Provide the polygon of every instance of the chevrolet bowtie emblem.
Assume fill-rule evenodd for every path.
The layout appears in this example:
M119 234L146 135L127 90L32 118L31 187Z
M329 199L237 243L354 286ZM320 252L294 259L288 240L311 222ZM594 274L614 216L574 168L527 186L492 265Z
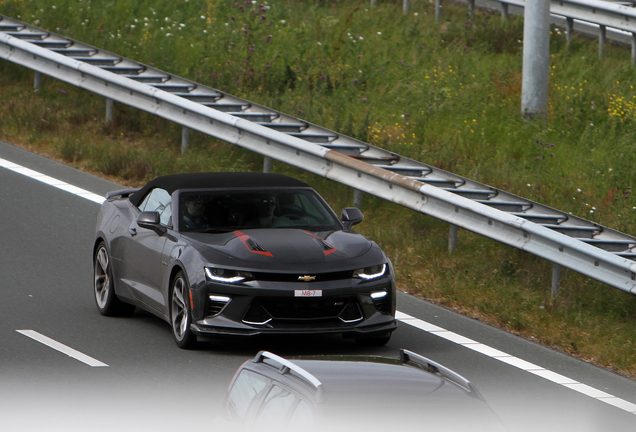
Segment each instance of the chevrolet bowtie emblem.
M316 279L316 276L312 276L307 275L303 276L299 276L298 279L299 281L303 281L307 282L312 281Z

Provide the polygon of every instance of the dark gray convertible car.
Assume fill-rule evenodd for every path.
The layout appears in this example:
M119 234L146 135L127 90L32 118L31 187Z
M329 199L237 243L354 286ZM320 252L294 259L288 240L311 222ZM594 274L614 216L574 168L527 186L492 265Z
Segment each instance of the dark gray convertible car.
M363 220L362 212L355 208L345 208L340 220L321 197L304 182L281 175L256 173L200 173L163 176L151 181L142 188L110 192L98 215L94 248L94 291L97 308L102 315L125 315L140 307L168 321L178 347L189 348L199 338L210 336L301 333L312 334L338 333L366 344L386 344L395 328L395 279L390 260L375 243L350 229Z

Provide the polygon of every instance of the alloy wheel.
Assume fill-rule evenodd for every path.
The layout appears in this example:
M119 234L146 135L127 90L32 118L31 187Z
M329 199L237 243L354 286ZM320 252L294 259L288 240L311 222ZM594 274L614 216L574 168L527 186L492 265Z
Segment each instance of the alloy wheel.
M110 291L110 285L111 283L109 269L109 259L108 254L103 244L99 249L95 257L94 274L94 290L96 302L99 309L102 310L106 308Z
M182 274L178 274L174 281L173 285L171 303L171 318L173 333L175 338L178 343L184 340L188 336L190 320L189 305L187 298L188 292L187 285Z

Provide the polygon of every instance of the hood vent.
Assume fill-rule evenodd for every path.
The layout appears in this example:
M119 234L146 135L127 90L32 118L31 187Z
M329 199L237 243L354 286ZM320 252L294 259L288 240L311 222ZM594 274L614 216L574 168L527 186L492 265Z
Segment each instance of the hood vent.
M314 236L311 237L321 246L324 252L336 250L335 249L331 244L330 244L324 240L318 237Z
M253 239L247 235L238 230L233 232L250 252L267 256L272 257L273 255L261 246Z
M261 246L252 238L248 238L246 241L246 243L249 249L253 251L262 252L266 252L266 250Z

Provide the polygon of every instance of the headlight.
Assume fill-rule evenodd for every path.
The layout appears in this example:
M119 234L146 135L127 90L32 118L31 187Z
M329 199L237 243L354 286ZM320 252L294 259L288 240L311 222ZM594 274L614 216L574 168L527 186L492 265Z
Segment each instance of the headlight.
M217 282L226 283L235 283L244 281L252 279L252 275L248 272L232 270L216 268L206 267L205 272L208 278L213 281Z
M366 280L376 279L384 275L386 271L387 265L385 264L378 265L372 266L362 269L355 270L352 276Z

